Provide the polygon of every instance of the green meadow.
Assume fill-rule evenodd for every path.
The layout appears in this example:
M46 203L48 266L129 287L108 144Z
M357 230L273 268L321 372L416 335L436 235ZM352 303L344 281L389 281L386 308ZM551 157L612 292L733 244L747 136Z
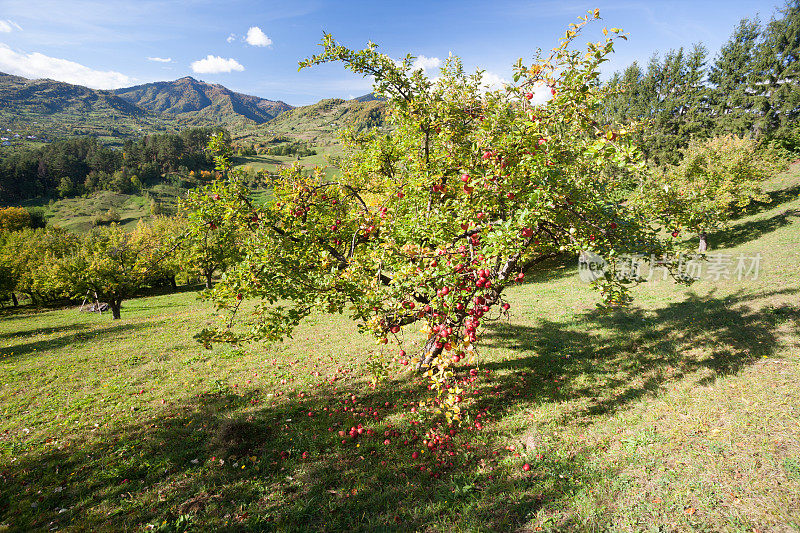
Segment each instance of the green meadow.
M578 278L577 261L547 264L510 292L511 318L490 323L479 353L474 393L464 399L471 415L443 446L432 452L424 446L427 419L409 409L426 384L409 369L371 384L380 361L397 366L395 355L361 335L348 317L318 315L306 321L283 343L202 349L193 336L216 317L194 290L125 301L121 321L71 308L39 310L26 307L0 310L0 531L505 531L797 531L800 525L800 169L796 166L767 184L773 203L741 214L729 229L709 236L713 252L732 259L729 279L705 276L689 287L658 279L638 286L631 308L604 312L595 307L600 297ZM758 275L735 276L736 258L761 256Z

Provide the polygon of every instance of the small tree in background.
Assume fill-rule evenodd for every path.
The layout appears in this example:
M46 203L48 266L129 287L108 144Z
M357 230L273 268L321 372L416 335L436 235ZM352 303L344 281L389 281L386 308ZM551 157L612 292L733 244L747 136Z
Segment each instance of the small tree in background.
M182 263L187 272L195 274L203 278L206 288L211 289L214 275L223 272L232 264L241 258L240 249L241 233L240 228L226 220L226 206L220 202L221 196L225 191L220 186L220 182L217 182L189 191L183 205L188 217L185 226L186 230L181 251ZM231 152L230 143L220 134L216 134L211 141L210 148L225 157Z
M694 141L683 152L683 158L679 164L654 172L637 193L633 201L650 210L655 216L663 218L676 234L684 228L699 235L699 252L705 252L708 247L707 234L711 231L723 228L737 212L754 201L769 202L769 197L763 192L761 184L764 179L781 169L782 165L779 159L757 149L756 141L730 135L703 141Z
M20 207L8 207L6 208L0 208L0 232L5 231L16 231L32 227L32 218L28 210Z
M34 304L46 303L73 296L77 294L69 280L62 276L60 270L61 261L75 252L80 244L79 237L59 228L48 228L44 229L28 229L7 233L0 239L0 268L3 272L5 290L26 294Z
M177 245L175 239L168 236L167 224L149 224L141 220L133 232L126 232L117 226L95 228L84 237L76 253L62 261L60 269L61 275L74 287L78 294L95 293L100 301L107 302L112 311L112 319L120 319L122 302L146 286L158 280L174 275L174 263L168 260Z

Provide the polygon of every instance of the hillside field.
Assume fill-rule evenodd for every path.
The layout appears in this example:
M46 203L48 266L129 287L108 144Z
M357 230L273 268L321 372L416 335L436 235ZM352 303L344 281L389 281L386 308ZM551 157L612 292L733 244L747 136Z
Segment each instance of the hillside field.
M187 189L166 180L133 194L127 194L110 191L101 191L88 195L57 199L39 198L22 202L21 206L41 209L49 225L58 226L71 231L84 232L94 227L93 220L96 216L103 215L110 209L115 209L120 216L119 225L127 229L133 229L140 219L151 217L151 200L155 200L161 207L163 213L176 213L180 199L186 195ZM310 170L318 165L329 178L339 173L338 169L330 165L329 156L341 155L341 151L338 146L317 149L317 155L303 157L298 160L296 156L279 156L263 155L235 158L236 167L251 172L266 171L274 174L282 166L287 166L297 162ZM269 189L255 186L253 190L256 198L264 198L269 196Z
M473 415L454 436L452 446L431 454L423 444L425 422L409 409L424 381L408 370L369 387L377 359L397 365L392 351L383 353L345 317L319 315L301 324L293 339L278 344L202 349L192 336L213 318L211 309L191 291L125 301L120 322L71 308L39 311L27 308L0 311L0 531L60 530L135 531L680 531L789 532L800 527L800 166L768 183L773 203L742 215L729 230L709 236L713 253L761 258L758 279L704 279L687 288L668 281L652 281L635 288L632 308L603 313L595 307L600 297L578 279L577 262L548 264L510 292L512 318L493 323L477 360L479 394L464 399ZM360 424L366 432L357 440L337 434Z

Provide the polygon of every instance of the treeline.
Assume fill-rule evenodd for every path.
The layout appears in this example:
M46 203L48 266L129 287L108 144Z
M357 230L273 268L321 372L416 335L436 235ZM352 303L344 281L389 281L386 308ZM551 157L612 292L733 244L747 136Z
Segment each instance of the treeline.
M194 283L201 280L210 288L213 276L223 271L236 257L240 238L235 232L206 225L193 224L191 218L180 217L155 217L149 221L141 220L134 230L126 231L116 225L97 227L83 234L72 233L57 227L9 229L0 229L0 304L7 302L17 305L24 299L35 305L81 300L88 297L108 304L115 319L120 317L121 302L154 287L177 287L178 283ZM198 200L211 201L210 196L198 191Z
M294 142L270 148L265 152L270 155L284 156L295 155L301 157L311 156L317 154L316 150L308 147L305 143L299 142Z
M49 196L65 197L107 190L129 193L157 181L167 172L213 169L213 161L205 152L205 147L215 128L190 128L176 134L148 135L138 139L126 141L122 151L104 147L95 137L84 137L59 140L36 149L6 154L0 161L0 195L4 202L14 202L36 197Z
M715 58L710 61L707 49L701 44L670 51L662 56L654 55L645 68L636 62L612 77L607 84L620 91L606 103L605 120L610 124L638 123L639 143L647 159L655 165L677 164L691 139L706 138L728 134L754 138L794 151L800 150L800 86L798 82L800 50L800 0L791 0L781 11L782 18L774 18L764 26L756 19L743 19Z

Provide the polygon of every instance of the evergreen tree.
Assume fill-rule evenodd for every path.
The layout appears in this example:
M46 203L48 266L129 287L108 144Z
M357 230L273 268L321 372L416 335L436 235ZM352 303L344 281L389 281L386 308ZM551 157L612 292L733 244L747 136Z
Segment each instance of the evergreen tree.
M727 42L721 49L709 71L708 79L712 86L710 93L710 103L714 118L714 134L733 134L741 136L750 134L757 119L754 82L756 54L761 30L760 22L756 19L742 19Z
M797 84L800 72L800 0L789 0L781 11L783 18L773 18L765 29L764 38L757 50L757 65L755 74L756 104L760 116L755 128L770 138L784 138L792 136L792 130L796 128L795 124L800 116L800 89Z

